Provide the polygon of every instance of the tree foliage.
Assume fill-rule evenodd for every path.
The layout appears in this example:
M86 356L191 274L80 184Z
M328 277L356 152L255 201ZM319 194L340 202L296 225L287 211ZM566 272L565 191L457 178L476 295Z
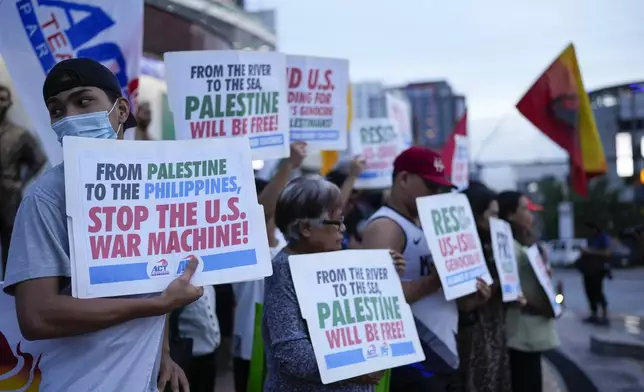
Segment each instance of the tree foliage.
M587 198L582 198L571 191L570 200L573 204L575 232L575 237L584 237L584 223L589 221L598 225L611 234L616 235L623 230L641 222L640 207L632 202L625 202L620 200L620 189L610 189L606 178L599 178L591 182ZM539 191L542 197L544 209L540 214L543 222L543 228L547 239L558 239L558 204L564 200L565 193L564 185L559 181L553 178L547 178L539 181Z

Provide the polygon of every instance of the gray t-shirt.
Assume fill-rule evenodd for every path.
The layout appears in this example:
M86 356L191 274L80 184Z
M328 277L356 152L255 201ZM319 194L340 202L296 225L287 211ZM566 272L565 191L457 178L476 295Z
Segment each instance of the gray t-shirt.
M71 277L65 193L64 166L60 164L47 171L30 185L27 189L15 220L4 283L4 289L6 293L13 294L15 284L30 279L49 277ZM69 285L62 290L69 294Z
M16 284L31 279L51 277L68 278L60 294L71 295L71 271L65 193L64 164L59 164L44 173L27 188L16 218L10 246L7 269L5 273L4 290L7 294L13 295ZM113 376L120 375L120 371L126 369L117 369L106 356L120 350L126 355L145 352L145 344L156 344L155 339L147 340L151 334L149 328L163 328L163 317L134 320L96 333L93 339L91 334L81 336L77 339L85 339L85 355L91 356L94 349L96 355L103 355L106 360L105 364L94 364L95 371L109 376L110 371ZM161 354L161 345L159 340L153 369L150 369L152 376L149 381L148 390L156 391L156 376L158 372ZM58 353L59 357L70 361L73 353ZM128 367L125 361L122 367Z

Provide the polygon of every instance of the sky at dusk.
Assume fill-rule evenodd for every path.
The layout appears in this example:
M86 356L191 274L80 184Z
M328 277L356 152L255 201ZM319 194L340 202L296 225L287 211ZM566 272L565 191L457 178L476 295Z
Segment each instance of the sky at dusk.
M407 0L396 2L376 0L247 0L249 10L276 8L279 50L287 53L346 58L350 60L352 82L379 81L395 86L415 81L446 79L456 92L467 96L473 157L485 161L526 161L565 158L564 153L541 134L516 111L514 105L539 75L571 41L575 44L586 87L590 90L624 82L644 80L644 22L644 0L545 0L527 3L510 0ZM498 129L484 151L480 151L483 141L494 129Z

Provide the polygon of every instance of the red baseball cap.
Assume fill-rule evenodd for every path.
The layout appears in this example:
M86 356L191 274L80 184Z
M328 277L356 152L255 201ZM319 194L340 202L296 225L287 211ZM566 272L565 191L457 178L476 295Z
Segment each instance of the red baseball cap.
M428 148L421 146L412 146L401 153L395 160L393 165L395 173L404 171L409 173L418 175L425 180L441 186L452 187L456 187L445 177L446 173L442 158L440 154Z
M527 207L529 211L533 211L534 212L539 211L543 211L544 209L544 207L538 204L534 203L529 199L526 196L526 198L528 202Z

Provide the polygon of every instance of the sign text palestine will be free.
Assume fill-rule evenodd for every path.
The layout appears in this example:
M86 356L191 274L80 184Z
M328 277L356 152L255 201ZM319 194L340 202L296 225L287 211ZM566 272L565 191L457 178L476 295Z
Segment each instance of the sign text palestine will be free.
M395 296L381 296L378 280L388 280L388 271L384 268L362 268L353 267L348 268L317 271L317 284L322 285L329 285L333 288L336 299L330 302L317 302L318 327L325 332L329 348L334 349L359 345L369 342L403 339L405 334L399 302L399 298Z
M185 119L190 121L191 134L193 138L238 136L242 135L274 132L278 130L279 92L275 91L262 91L261 78L271 76L274 71L270 64L230 64L226 65L207 65L192 66L190 70L191 79L205 79L208 94L201 96L186 96ZM231 118L228 130L225 120ZM221 94L222 89L227 92Z

